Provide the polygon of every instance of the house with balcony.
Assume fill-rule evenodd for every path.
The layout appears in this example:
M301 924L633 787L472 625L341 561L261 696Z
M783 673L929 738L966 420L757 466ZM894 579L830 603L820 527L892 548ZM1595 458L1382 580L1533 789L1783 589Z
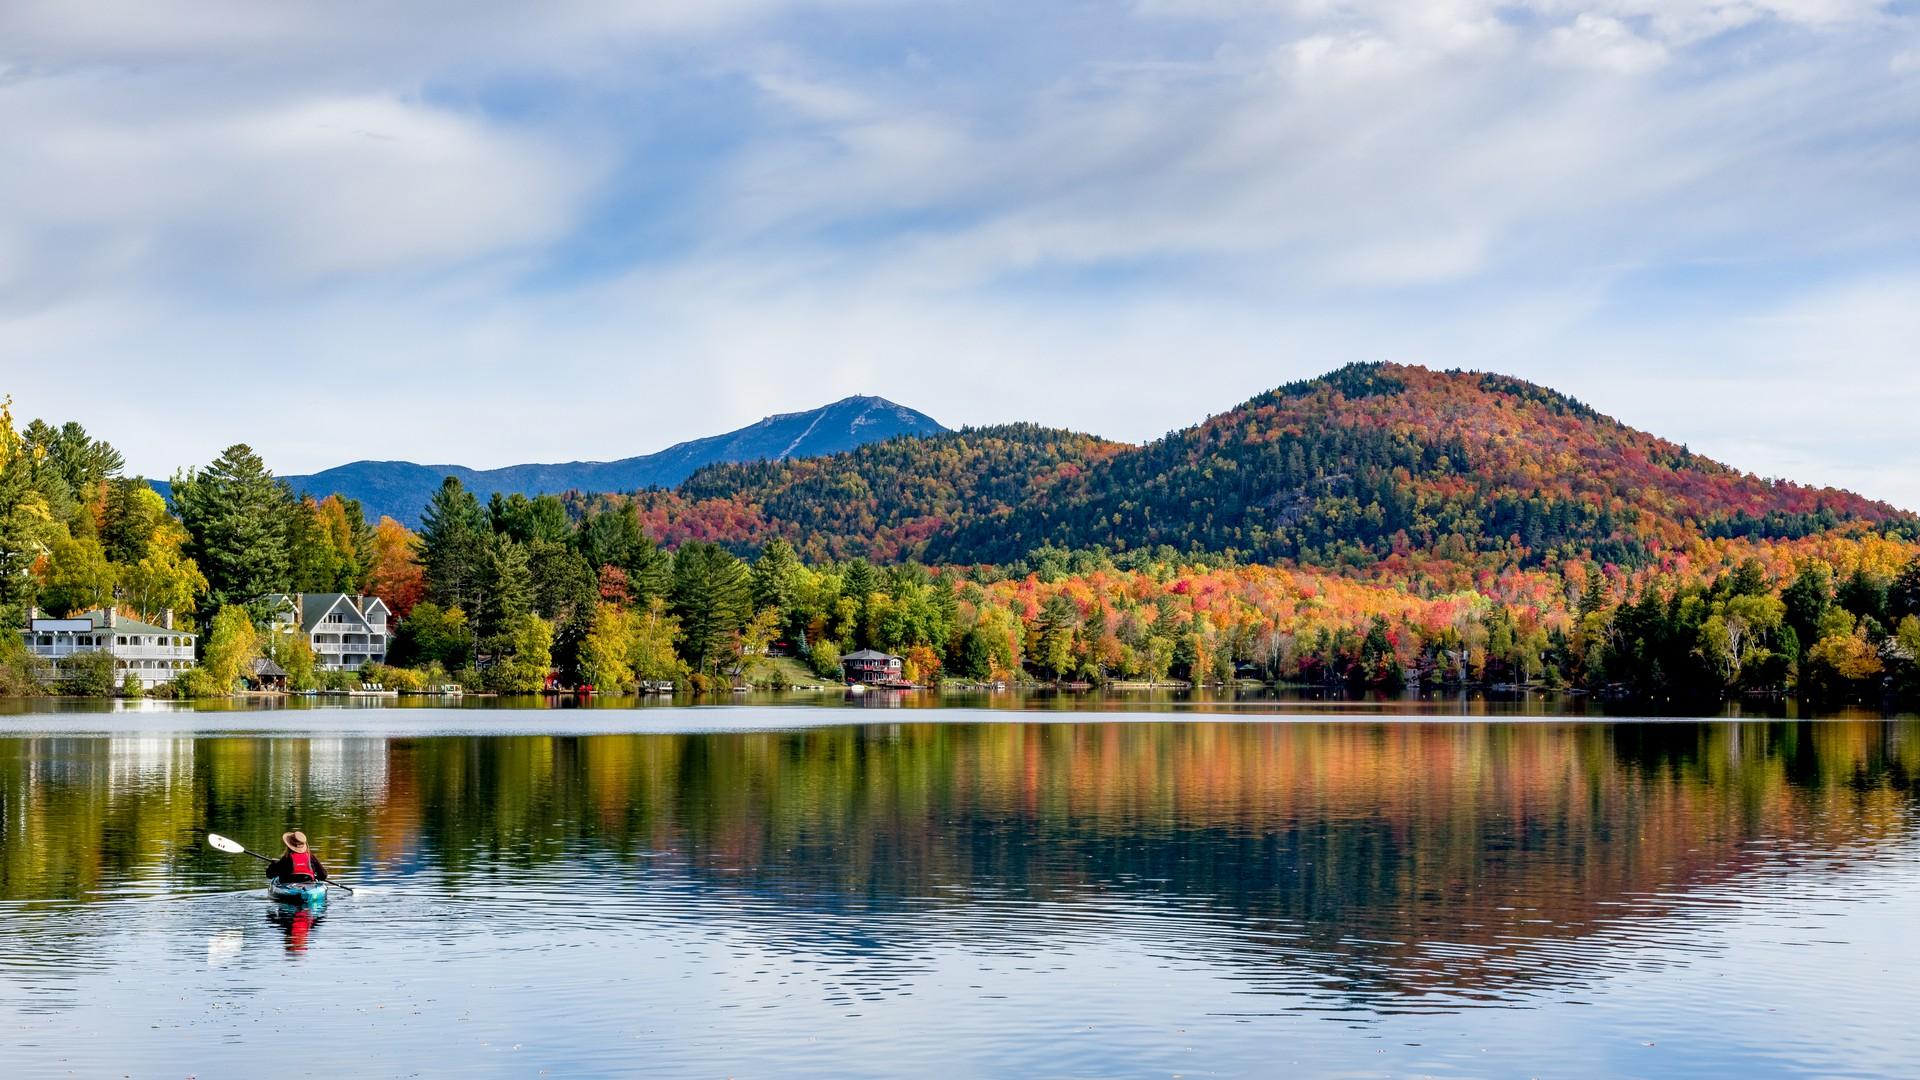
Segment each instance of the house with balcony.
M299 594L275 594L267 598L270 629L280 633L296 632L305 635L314 653L317 667L322 670L354 670L366 663L384 663L389 649L391 611L380 598L339 593L303 593Z
M49 663L55 683L67 676L66 666L77 656L104 651L114 658L117 682L132 674L148 689L171 680L195 664L195 634L175 629L170 611L162 616L161 625L150 624L119 613L110 608L93 610L68 618L47 618L35 607L22 634L28 653Z
M869 649L846 653L841 659L844 677L847 684L882 685L901 682L903 675L903 661L901 657Z

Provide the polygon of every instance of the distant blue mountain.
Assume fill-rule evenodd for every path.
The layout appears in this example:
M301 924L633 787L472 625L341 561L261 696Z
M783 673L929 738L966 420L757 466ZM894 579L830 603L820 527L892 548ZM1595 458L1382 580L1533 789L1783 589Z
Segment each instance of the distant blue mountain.
M649 486L674 486L699 468L713 463L776 460L832 454L900 435L934 435L948 430L925 414L878 397L855 396L809 411L775 415L733 432L676 444L656 453L618 460L518 465L484 471L456 465L425 465L400 461L358 461L310 475L285 477L295 490L323 497L332 493L359 500L369 521L387 516L416 527L423 509L446 476L456 476L484 502L494 493L629 492Z

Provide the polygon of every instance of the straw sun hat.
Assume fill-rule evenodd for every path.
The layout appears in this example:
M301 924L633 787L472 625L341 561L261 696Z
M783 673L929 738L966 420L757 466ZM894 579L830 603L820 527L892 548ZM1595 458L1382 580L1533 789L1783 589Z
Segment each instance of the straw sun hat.
M290 851L297 852L305 852L307 848L307 839L302 831L295 830L283 834L283 842Z

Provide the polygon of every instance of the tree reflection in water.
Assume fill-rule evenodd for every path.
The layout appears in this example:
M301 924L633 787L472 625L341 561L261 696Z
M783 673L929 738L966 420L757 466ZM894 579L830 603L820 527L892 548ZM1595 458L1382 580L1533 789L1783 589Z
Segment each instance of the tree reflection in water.
M1842 866L1911 836L1920 724L1879 722L1544 723L895 723L746 733L392 738L0 738L0 898L23 905L86 902L117 889L259 888L253 867L206 850L194 830L210 826L240 838L272 837L297 820L342 874L438 889L502 885L483 913L507 921L583 884L652 918L726 918L769 945L909 965L931 935L963 935L979 950L1043 948L1049 935L1180 924L1181 947L1257 989L1319 981L1330 993L1407 1006L1510 998L1591 975L1609 937L1659 921L1677 949L1708 946L1723 888L1797 859ZM290 953L307 947L319 919L276 914Z

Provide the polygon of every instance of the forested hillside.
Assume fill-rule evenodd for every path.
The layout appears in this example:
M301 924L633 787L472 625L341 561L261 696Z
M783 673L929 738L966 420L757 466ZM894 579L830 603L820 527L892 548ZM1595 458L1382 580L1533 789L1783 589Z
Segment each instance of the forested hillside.
M676 490L638 496L648 530L670 544L686 537L717 541L744 551L777 534L811 555L972 564L1011 562L1040 546L1121 551L1158 547L1362 570L1412 556L1464 565L1533 567L1573 559L1640 567L1696 538L1793 539L1855 524L1915 535L1913 515L1850 493L1762 479L1692 453L1685 447L1633 429L1551 390L1506 376L1368 363L1283 387L1192 427L1137 448L1027 425L901 439L815 460L716 466L698 471Z
M934 540L955 528L1074 487L1085 470L1129 448L1091 436L1029 424L1012 424L920 437L899 437L826 458L713 465L697 471L674 491L648 490L636 496L643 527L658 540L673 546L690 539L719 542L739 550L754 548L775 536L786 538L807 558L870 557L886 562L917 556ZM576 511L620 501L575 498Z
M886 442L826 461L709 469L680 492L588 499L477 497L451 477L434 494L418 535L389 517L370 527L354 501L299 496L243 444L174 477L172 506L121 468L120 454L76 423L15 426L0 404L0 622L22 627L32 607L63 616L108 606L148 619L170 611L199 634L199 664L153 692L195 696L231 693L264 654L297 689L362 681L527 693L554 682L613 691L661 680L711 693L783 677L770 655L780 642L828 679L846 651L871 647L902 655L908 680L1221 681L1247 677L1361 690L1525 684L1660 701L1794 690L1815 701L1920 701L1920 547L1910 518L1850 496L1752 480L1517 383L1398 369L1358 369L1288 389L1144 450L1024 425ZM1350 492L1309 498L1305 522L1350 499L1356 538L1392 537L1384 551L1355 539L1324 566L1117 542L1128 529L1157 529L1176 490L1193 515L1148 538L1194 542L1232 512L1255 517L1259 447L1275 444L1327 486L1369 484L1364 501ZM283 591L375 593L401 618L386 667L321 672L306 638L263 622L265 596ZM0 694L137 692L108 664L52 666L10 632L0 635ZM930 565L908 558L880 568L848 552L869 550L893 560L972 533L981 545L1017 546L1041 511L1057 526L1024 536L1115 541L1112 548L1036 546L996 565ZM1516 487L1545 506L1598 508L1505 535L1467 526ZM1465 402L1438 451L1425 445L1436 421L1400 411L1417 382L1429 402ZM1386 528L1385 502L1452 522ZM1393 469L1353 449L1354 469L1325 456L1338 447L1385 446Z

